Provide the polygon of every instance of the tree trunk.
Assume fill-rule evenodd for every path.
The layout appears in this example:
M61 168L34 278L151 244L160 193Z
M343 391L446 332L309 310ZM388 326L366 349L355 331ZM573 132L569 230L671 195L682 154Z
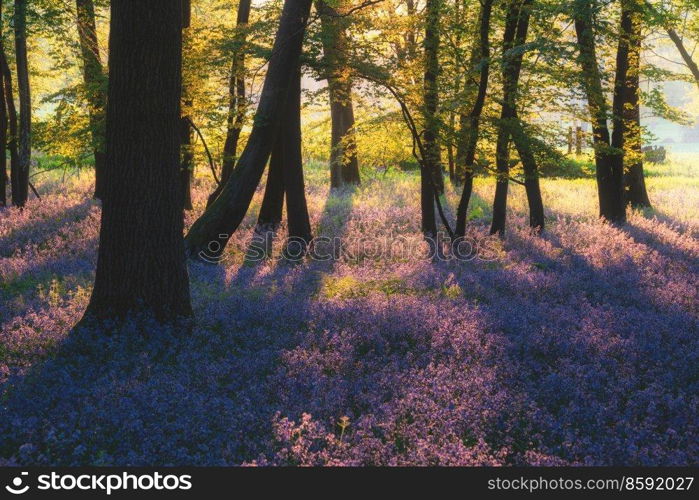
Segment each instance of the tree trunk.
M16 200L13 194L13 202L16 206L23 207L26 203L28 197L29 175L31 160L31 99L27 52L27 41L26 18L27 0L15 0L15 16L14 20L15 40L15 46L19 102L20 106L19 121L19 138L17 178L17 185Z
M0 207L7 207L7 183L8 179L7 170L7 159L6 152L8 145L8 116L7 105L5 99L5 82L0 71ZM0 2L0 65L2 65L5 59L2 28L3 24L2 11L2 2Z
M483 0L479 16L479 36L478 43L473 52L469 71L473 72L479 67L479 81L476 96L472 107L468 115L462 114L460 118L460 130L457 153L457 177L463 174L463 182L464 186L457 211L455 233L456 237L464 237L469 203L472 194L474 173L473 168L479 131L480 119L484 105L487 91L490 65L490 56L489 37L493 0Z
M14 205L14 200L19 198L20 189L19 184L20 175L19 170L19 157L17 137L18 137L18 119L14 101L11 69L10 70L1 36L0 38L0 71L2 72L3 90L3 94L2 98L6 107L9 131L9 135L6 140L6 145L10 152L10 164L11 194Z
M279 128L279 118L284 110L288 89L293 83L294 73L298 67L304 34L310 11L311 0L286 0L284 6L260 100L256 113L251 134L236 167L222 189L220 194L191 228L185 240L188 255L193 258L214 259L219 257L230 237L245 216L271 153Z
M623 165L619 162L615 162L613 152L611 148L609 128L607 124L608 108L605 98L602 83L596 52L591 0L576 0L574 7L574 21L579 51L579 61L582 71L583 87L587 97L592 126L593 144L594 149L600 210L600 216L611 222L625 222L625 207L623 195Z
M496 146L497 183L493 209L493 217L490 234L503 234L505 229L508 187L509 183L509 149L510 137L513 136L525 171L525 185L530 211L530 225L535 228L543 229L543 207L539 185L537 167L529 146L529 141L523 130L517 114L516 102L523 57L523 52L519 51L512 53L512 49L523 46L527 37L532 0L511 0L508 6L503 41L502 75L503 79L503 99Z
M617 125L622 126L622 138L625 198L626 203L636 208L651 207L645 184L644 178L639 96L640 60L640 48L643 40L642 33L642 22L643 8L638 0L622 0L622 17L620 33L621 38L626 40L628 45L627 61L627 72L623 81L622 95L623 101L620 120L615 125L615 134Z
M282 220L285 188L284 187L284 164L285 160L282 136L289 132L281 129L271 154L268 170L267 178L263 200L258 217L257 226L258 232L276 231ZM288 123L284 122L284 128L289 127Z
M310 221L305 194L305 189L303 172L301 124L301 76L299 68L292 82L287 100L286 133L280 134L280 140L285 161L283 169L287 211L289 239L286 252L289 257L299 256L304 253L312 238ZM291 245L297 243L301 247L296 251L290 252Z
M330 154L331 188L338 188L345 184L360 184L360 179L355 132L354 128L355 124L352 96L352 83L346 71L346 56L347 44L344 20L338 10L321 1L317 5L322 27L322 37L325 71L327 75L331 116L331 150Z
M102 201L102 218L95 284L85 319L121 318L131 313L143 313L154 316L160 323L191 316L188 278L182 238L183 225L182 196L179 171L182 35L183 22L181 4L168 0L112 0L111 5L111 20L108 103L107 107L105 188Z
M251 0L240 0L238 6L235 36L234 39L235 47L232 59L229 84L229 108L227 122L227 132L224 144L221 178L221 183L208 199L207 208L220 193L224 185L229 178L235 166L239 139L245 119L247 104L245 76L245 55L246 31L251 9Z
M421 171L421 196L422 230L427 237L436 237L435 202L435 196L439 194L439 185L438 176L441 177L440 156L440 147L438 141L438 119L437 114L438 106L439 46L440 42L439 23L439 18L441 7L441 0L427 0L425 10L424 65L424 79L423 114L424 124L423 139L425 154L423 167Z
M183 204L182 206L184 210L193 210L191 192L191 182L193 174L194 166L193 138L194 132L191 126L190 116L182 116L180 119L180 159L179 182Z
M76 0L77 20L78 33L81 50L83 69L83 82L85 89L88 109L93 151L95 160L95 198L101 198L102 184L102 174L104 167L105 156L104 149L104 112L106 105L106 83L99 51L96 28L95 11L93 0Z
M282 220L284 198L286 193L288 229L289 237L285 251L290 257L299 258L304 255L308 244L311 240L311 230L305 194L301 140L301 73L297 71L288 93L281 129L278 134L271 157L264 197L258 218L257 229L259 233L275 232Z

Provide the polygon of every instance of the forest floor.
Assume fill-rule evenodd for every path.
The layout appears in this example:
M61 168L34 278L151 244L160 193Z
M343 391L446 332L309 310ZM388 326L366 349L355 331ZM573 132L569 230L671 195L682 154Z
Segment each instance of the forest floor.
M468 238L482 251L470 261L420 258L418 178L415 172L365 176L362 187L329 195L326 168L312 165L306 170L309 207L315 236L340 237L349 250L336 259L291 263L275 258L258 261L245 258L262 192L219 265L190 264L191 291L197 324L190 336L174 336L155 325L149 335L93 336L90 348L64 349L70 331L86 307L94 274L100 207L91 197L88 176L52 177L37 183L42 196L24 211L0 210L0 463L39 464L191 464L544 464L699 464L699 155L675 155L670 164L649 168L647 182L655 211L633 212L623 228L597 221L594 179L544 179L542 185L548 227L541 237L528 233L523 188L512 184L505 240L487 237L493 179L477 179ZM200 213L211 185L202 178L195 186L195 211L187 214L187 225ZM449 215L453 217L458 194L448 185Z

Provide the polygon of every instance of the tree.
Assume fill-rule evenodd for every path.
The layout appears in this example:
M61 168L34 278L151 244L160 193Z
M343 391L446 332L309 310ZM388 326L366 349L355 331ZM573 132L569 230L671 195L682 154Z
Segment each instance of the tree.
M608 116L608 107L605 97L597 55L593 15L593 5L595 0L575 0L573 13L579 53L578 58L582 74L582 85L586 95L592 127L592 134L596 168L600 214L605 220L618 223L624 222L626 218L623 179L623 163L619 159L619 154L611 147L609 130L607 122Z
M77 24L82 60L83 81L88 109L93 152L95 161L95 197L100 199L103 189L102 182L105 158L104 145L104 113L106 105L106 83L98 43L95 16L95 9L93 0L76 0Z
M494 0L483 0L480 7L478 29L478 41L474 46L470 62L469 73L479 73L479 80L475 98L469 114L460 114L460 129L458 138L456 162L458 166L456 170L457 177L463 176L463 189L458 208L455 232L457 237L464 236L469 203L473 188L474 172L473 168L479 131L480 119L485 102L488 85L490 62L490 49L489 42L490 22ZM469 86L468 79L466 85Z
M530 212L530 226L535 229L542 230L544 226L544 214L536 163L530 144L517 112L517 96L523 60L523 47L527 38L532 0L512 0L508 3L503 41L502 71L503 87L503 95L496 147L496 156L497 180L490 234L502 234L505 229L510 160L509 151L511 137L521 159L525 177L524 183Z
M27 30L26 26L27 8L27 0L15 0L14 26L15 38L15 50L17 73L19 103L20 107L19 113L18 162L16 173L16 183L13 182L13 204L20 207L25 205L28 197L30 164L31 160L31 97L27 50Z
M246 213L261 178L277 137L280 121L286 102L288 91L294 80L294 76L299 64L305 30L310 12L311 0L286 0L283 9L258 107L255 115L253 128L247 143L231 175L223 186L219 195L192 226L185 240L187 254L193 259L214 259L220 256L232 233L236 230Z
M135 312L144 312L163 322L192 315L182 235L183 229L182 197L179 180L181 74L183 18L180 2L168 0L111 0L109 84L106 122L106 159L99 250L94 288L85 319L120 318Z
M360 180L355 133L355 122L352 98L352 82L346 64L347 36L345 30L344 21L339 11L321 0L317 4L322 26L322 36L324 59L324 70L328 84L331 118L331 152L330 157L331 179L331 187L336 188L346 184L359 184Z
M235 36L234 37L235 46L232 58L229 82L229 107L227 121L227 131L223 151L223 158L221 176L221 182L210 196L207 205L211 204L216 198L229 178L235 165L240 133L244 123L247 105L245 74L246 31L249 20L251 5L251 0L240 0L238 5Z
M14 101L12 78L11 70L6 56L2 34L0 31L0 70L2 82L2 94L1 99L6 112L7 126L5 130L9 129L9 134L2 143L2 153L3 161L6 161L5 149L10 150L10 160L11 194L13 200L13 204L17 205L17 201L20 197L20 186L19 157L17 140L18 134L18 119ZM2 18L0 15L0 22Z
M624 173L625 201L633 207L651 207L644 180L639 98L640 52L642 41L641 33L643 10L641 3L637 0L621 0L621 14L617 55L613 108L613 131L611 141L611 146L621 152L621 156L615 155L615 161L622 161Z
M304 186L301 132L301 72L297 69L289 89L282 119L282 127L278 134L271 155L266 186L262 204L258 218L258 233L275 232L282 220L283 203L286 195L288 230L288 239L286 253L296 258L303 255L312 237Z
M439 75L439 46L440 42L439 23L441 0L426 0L425 12L424 63L423 117L424 123L423 139L425 155L423 159L424 163L421 169L421 198L422 230L425 235L433 237L436 235L435 206L435 196L439 195L440 185L438 179L442 178L440 162L440 148L438 140L439 119L437 115L439 99L438 79Z
M7 201L6 195L7 187L7 156L6 158L8 124L9 124L7 107L5 99L5 83L0 70L0 207L7 207ZM0 2L0 66L6 63L2 33L2 2Z

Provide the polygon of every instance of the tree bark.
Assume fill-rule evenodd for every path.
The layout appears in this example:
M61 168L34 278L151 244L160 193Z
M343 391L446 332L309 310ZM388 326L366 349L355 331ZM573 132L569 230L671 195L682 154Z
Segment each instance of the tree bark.
M182 195L179 172L182 35L183 22L180 2L168 0L111 0L109 83L106 132L106 163L99 248L95 283L85 319L122 318L132 313L144 313L164 323L192 315L182 235L183 229Z
M614 138L617 126L621 128L621 138L623 153L624 185L626 203L636 208L651 207L650 200L645 185L640 118L639 89L640 69L640 48L643 40L642 31L642 23L643 7L639 0L621 0L622 8L620 34L620 46L623 41L628 47L627 53L626 76L620 82L620 97L623 102L615 111L615 118L617 112L621 111L621 115L615 123Z
M18 139L18 119L14 101L11 69L8 63L2 40L0 36L0 70L2 74L3 87L3 93L2 98L6 107L8 123L9 134L6 140L6 146L10 153L10 165L11 193L13 204L17 205L14 199L19 199L20 187L19 157L17 137Z
M28 66L26 18L27 0L15 0L15 15L14 19L15 41L15 46L19 102L20 107L19 118L19 138L16 200L13 194L13 202L16 206L23 207L26 203L28 196L30 163L31 165L31 97Z
M285 252L297 259L304 254L311 239L311 229L305 194L301 140L301 72L297 71L289 90L282 120L283 125L277 136L271 156L266 187L257 225L257 231L261 233L276 231L282 220L283 205L286 194L288 230L288 240ZM297 245L292 249L289 245Z
M305 30L310 12L311 0L286 0L284 6L260 100L250 136L236 167L222 189L220 194L194 224L185 239L187 253L191 258L214 259L219 257L230 237L245 216L271 153L279 128L279 118L283 112L289 87L293 84L294 73L298 67Z
M238 146L241 130L244 124L247 105L245 74L245 55L246 31L251 9L251 0L240 0L238 6L235 34L234 38L235 46L231 64L229 84L229 108L227 122L227 132L224 144L221 178L221 183L210 196L207 203L207 207L216 199L230 176L235 166Z
M483 0L479 16L479 35L478 42L472 54L470 72L474 72L479 67L479 79L477 91L472 108L469 113L460 115L460 131L458 141L456 178L463 176L463 189L457 211L457 217L455 231L457 237L464 237L469 203L472 194L474 173L473 168L479 131L480 119L485 102L487 92L490 64L490 54L489 37L493 0Z
M503 60L502 64L503 86L503 100L496 147L496 166L498 175L493 210L493 217L490 234L503 234L505 229L508 187L509 183L509 144L512 137L523 165L525 177L525 185L530 215L530 227L543 231L544 223L544 215L536 162L530 146L530 141L523 129L516 108L519 83L523 58L523 51L512 52L514 48L523 46L527 38L532 0L512 0L508 6L503 42Z
M438 119L437 114L439 98L438 91L439 62L438 58L440 41L439 24L439 18L441 7L441 0L427 0L425 10L424 64L424 78L423 111L424 126L423 139L425 154L424 163L421 172L421 196L422 230L426 236L432 237L436 235L435 204L435 196L439 194L439 185L438 176L441 177L440 156L440 147L438 141Z
M101 198L102 184L102 174L104 167L105 156L104 147L104 114L106 106L106 83L98 45L95 16L95 9L93 0L76 0L77 20L78 33L81 50L83 69L83 79L88 107L92 144L95 162L95 187L94 198Z
M620 223L625 221L626 216L625 211L623 184L623 165L614 159L615 154L611 147L609 130L607 122L608 114L608 108L602 85L602 80L597 59L595 41L592 12L592 0L576 0L574 7L574 21L579 51L579 63L581 67L583 87L587 97L592 126L593 144L594 149L600 211L600 216L608 221Z
M321 19L324 62L328 85L331 116L331 149L330 153L331 187L338 188L346 184L360 185L360 176L358 163L355 130L355 122L352 98L352 82L346 71L346 57L347 43L344 22L339 10L330 6L322 1L318 1L317 8Z
M7 159L6 152L8 145L8 123L9 125L7 106L5 99L6 94L5 89L5 82L0 71L0 207L7 207L7 183L8 179L7 170ZM6 60L4 50L2 27L3 26L2 7L2 2L0 2L0 67Z

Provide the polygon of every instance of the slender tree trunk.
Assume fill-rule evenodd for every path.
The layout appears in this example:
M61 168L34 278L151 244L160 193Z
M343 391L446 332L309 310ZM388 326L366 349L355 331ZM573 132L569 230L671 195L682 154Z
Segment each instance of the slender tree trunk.
M16 62L20 110L19 117L19 144L17 198L13 198L13 202L16 206L23 207L26 203L28 196L30 163L31 165L31 99L27 52L27 39L26 20L27 0L15 0L15 14L14 21Z
M8 124L9 124L7 107L5 97L6 96L4 79L0 72L0 207L7 207L7 183L8 179L7 170L7 159L6 152L8 145ZM0 2L0 66L5 59L2 28L3 26L2 7L2 2Z
M193 174L194 166L193 136L194 132L191 126L190 117L183 115L180 119L180 157L179 184L181 188L181 193L184 210L193 210L191 192L191 182Z
M346 71L346 55L347 45L345 20L341 15L339 10L332 7L322 1L318 1L317 7L321 20L324 63L328 84L331 115L331 150L330 154L331 188L338 188L345 184L360 184L360 179L355 132L355 123L352 96L352 82Z
M490 234L503 234L505 229L508 187L509 183L509 151L510 137L515 136L515 143L525 168L525 186L529 183L529 188L526 190L530 208L530 223L538 223L533 227L543 226L543 212L535 163L517 115L516 102L523 57L523 52L513 52L513 48L522 46L526 41L532 0L510 0L507 11L503 42L502 76L503 80L503 99L496 146L496 158L497 180Z
M95 161L95 198L100 198L102 189L102 172L104 168L105 155L104 148L104 114L106 106L106 83L99 51L96 28L94 0L76 0L77 20L78 33L81 50L83 70L83 79L88 107L92 144Z
M438 195L439 183L437 179L441 175L440 158L440 147L438 141L438 119L437 114L438 106L439 46L440 42L439 23L439 18L441 7L441 0L427 0L425 9L424 67L424 93L423 116L425 127L423 132L425 155L423 167L421 171L421 196L422 230L426 236L432 237L436 236L435 203L435 196Z
M615 125L615 132L618 125L622 126L624 181L626 203L636 208L652 206L645 186L640 118L639 89L640 67L640 50L643 39L642 34L642 25L643 7L639 0L622 0L622 9L621 36L628 42L628 57L627 72L623 84L623 104L620 122Z
M295 239L303 244L304 249L312 238L310 221L305 194L302 153L301 118L301 74L299 69L290 87L287 105L287 113L288 133L281 136L281 140L286 161L284 172L284 183L286 191L286 199L289 234L290 241Z
M167 322L192 315L182 235L183 229L182 195L179 172L182 36L183 22L181 4L170 0L111 0L111 19L108 104L107 108L105 189L102 201L102 218L95 284L85 319L120 318L132 313L152 314L158 321Z
M210 259L219 257L230 237L237 228L244 217L263 173L276 139L289 88L293 83L294 73L298 67L304 34L310 11L311 0L286 0L284 6L261 96L250 137L236 166L227 182L223 186L220 194L194 224L186 237L187 252L190 257Z
M463 174L463 182L464 186L457 211L457 217L455 231L457 237L464 236L469 203L472 194L474 173L473 168L479 132L480 119L484 105L487 91L490 65L490 56L489 37L493 0L484 0L479 15L479 34L478 43L474 50L469 71L473 72L479 67L479 81L476 96L472 107L469 113L460 115L460 130L457 153L457 177Z
M258 232L263 232L276 231L279 225L282 221L285 187L284 186L284 164L285 160L282 136L288 134L287 128L289 124L285 122L275 142L269 163L264 195L257 222L257 228Z
M311 240L311 229L305 194L301 140L301 74L299 69L296 73L290 86L282 121L283 125L278 134L271 157L266 188L258 220L258 231L263 233L276 230L282 219L283 204L286 193L286 201L289 239L285 253L294 258L300 258L305 252L308 244Z
M245 73L245 55L246 31L251 9L251 0L240 0L238 6L235 37L235 47L232 59L229 84L229 108L227 122L227 132L224 144L221 178L221 183L208 199L207 207L217 198L230 176L235 166L240 135L245 119L247 104Z
M611 222L625 222L625 208L623 192L623 165L614 159L615 154L611 148L609 128L607 123L608 109L602 85L602 80L597 59L592 12L592 0L576 0L574 6L574 21L579 51L579 61L582 71L583 87L587 97L592 126L593 144L594 149L600 210L600 216Z
M9 134L6 145L10 152L10 160L11 196L15 205L15 198L19 199L21 190L19 180L21 176L19 172L18 131L18 119L14 101L11 69L8 63L2 40L0 36L0 70L2 74L3 88L3 94L2 98L6 107L8 122Z
M194 171L194 152L193 148L194 138L194 130L192 126L192 119L190 115L193 105L189 88L191 84L183 75L182 79L180 131L180 177L179 182L182 190L183 210L193 210L191 191L191 183ZM182 41L183 47L188 47L189 37L189 29L191 25L191 0L180 0L182 9L182 24L183 28Z

